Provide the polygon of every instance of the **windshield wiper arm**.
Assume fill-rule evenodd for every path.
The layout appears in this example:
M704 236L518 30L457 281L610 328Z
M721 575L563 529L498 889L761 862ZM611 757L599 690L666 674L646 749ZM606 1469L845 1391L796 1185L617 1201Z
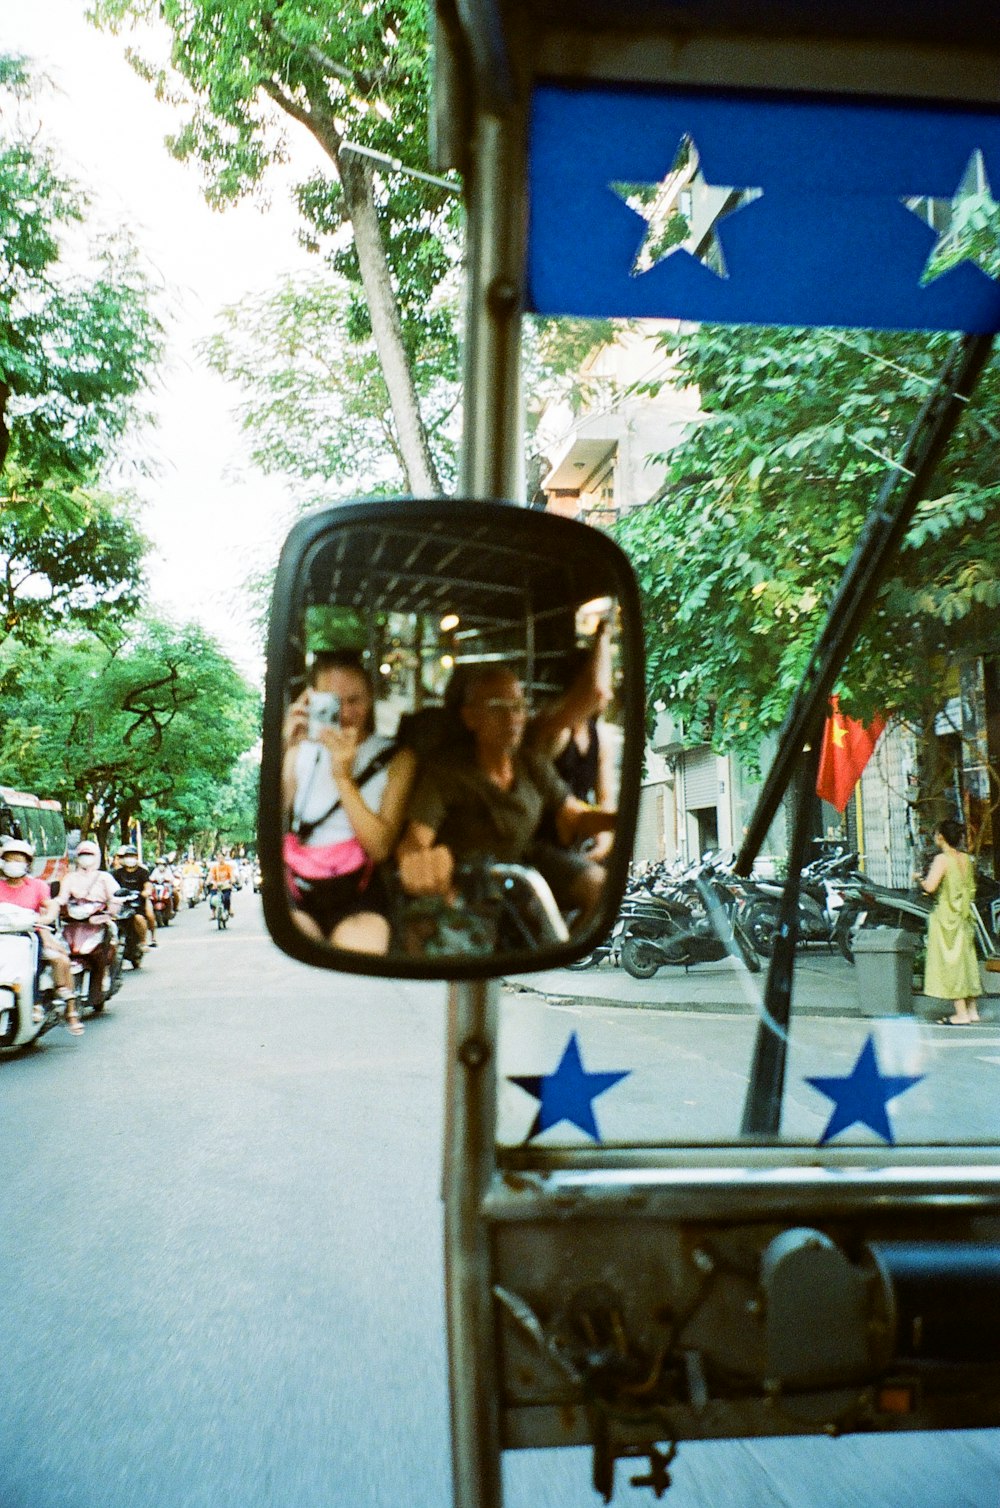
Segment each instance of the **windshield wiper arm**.
M842 577L823 626L778 735L779 746L749 824L735 868L738 875L749 875L806 744L825 716L828 697L893 560L991 352L994 336L965 334L955 342L933 388L912 425L899 464L885 480Z

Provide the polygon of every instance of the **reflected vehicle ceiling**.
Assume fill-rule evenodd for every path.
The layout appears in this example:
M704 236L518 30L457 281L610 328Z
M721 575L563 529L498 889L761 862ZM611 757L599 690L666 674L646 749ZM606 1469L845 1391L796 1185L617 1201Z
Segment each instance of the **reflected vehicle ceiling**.
M555 614L607 593L614 585L604 564L586 556L564 555L555 560L538 555L533 515L522 520L513 510L505 523L503 543L496 541L494 525L463 522L461 528L447 519L422 517L409 525L402 505L398 522L360 521L317 549L309 564L309 591L312 602L362 609L376 601L380 608L432 616L461 610L464 625L484 629L522 622L526 604L535 615L548 610Z

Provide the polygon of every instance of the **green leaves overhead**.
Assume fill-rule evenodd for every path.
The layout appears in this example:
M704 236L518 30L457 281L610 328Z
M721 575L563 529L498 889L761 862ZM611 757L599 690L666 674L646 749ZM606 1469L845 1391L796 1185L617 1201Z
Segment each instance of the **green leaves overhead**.
M35 85L25 60L0 56L0 641L11 633L36 644L67 624L98 627L107 619L124 620L139 606L145 545L131 499L111 492L103 479L118 459L123 437L143 419L138 401L162 352L162 330L152 309L152 288L126 235L96 236L87 231L88 201L82 190L59 172L54 158L26 117L35 100Z
M66 486L94 480L120 438L139 417L135 402L162 350L162 330L152 310L152 288L127 235L81 235L89 208L85 192L58 171L52 154L21 119L32 91L31 76L23 60L6 57L0 65L0 466L9 447L24 489L63 478ZM65 252L73 244L72 260Z
M204 816L204 792L224 786L237 759L257 739L260 701L208 634L197 625L178 627L154 619L110 648L90 636L54 641L44 656L10 640L0 662L0 777L17 775L17 783L86 808L92 821L96 807L103 811L105 827L116 823L121 830L138 817L155 824L167 813L179 825L190 822L194 831ZM189 834L174 827L178 842Z
M421 416L422 368L429 363L442 381L457 379L457 343L450 305L439 295L458 265L456 201L448 190L382 166L350 150L356 144L424 170L428 167L427 20L424 0L378 0L362 6L347 0L129 0L96 0L93 13L98 22L117 30L147 23L166 24L170 61L135 60L140 72L183 113L183 123L168 141L175 156L198 164L210 203L221 205L261 191L269 166L290 156L293 132L308 132L327 158L330 169L309 173L296 187L305 245L324 254L330 268L349 289L342 320L349 340L359 346L374 337L410 491L440 490L427 433L435 418Z
M235 384L243 396L239 409L253 462L267 473L280 473L295 480L301 501L310 504L358 495L398 494L405 491L405 464L379 361L370 336L356 340L351 332L351 296L342 279L318 276L285 280L275 291L222 311L219 331L202 349L212 367ZM428 358L416 373L437 471L450 485L456 474L457 427L454 422L456 392L448 374Z
M865 518L943 359L949 337L837 331L811 332L704 327L662 338L677 363L672 381L700 389L703 414L668 458L670 471L658 499L624 519L617 532L639 574L646 612L651 700L665 702L691 733L754 761L761 738L780 724ZM934 704L949 664L964 655L1000 649L994 609L1000 598L1000 493L995 464L1000 405L997 363L986 372L930 498L920 506L893 574L844 674L844 709L865 716L878 706L922 718Z

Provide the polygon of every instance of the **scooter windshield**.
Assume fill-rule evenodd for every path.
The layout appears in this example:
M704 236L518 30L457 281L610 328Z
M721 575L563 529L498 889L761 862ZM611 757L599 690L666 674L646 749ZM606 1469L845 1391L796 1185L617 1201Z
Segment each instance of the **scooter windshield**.
M548 387L532 374L545 457L541 486L552 504L611 531L634 563L643 595L651 711L642 807L631 882L613 932L578 967L506 981L500 1042L498 1138L508 1159L532 1161L550 1148L592 1149L595 1156L635 1145L759 1143L823 1149L823 1157L882 1158L889 1147L996 1144L995 1078L1000 1057L1000 899L993 820L1000 790L1000 495L993 458L1000 408L998 366L986 363L973 402L964 401L970 345L941 334L678 325L594 327L566 321L542 323L531 332L530 358L542 373L566 349L593 342L584 381ZM614 747L614 703L563 732L560 768L583 782ZM983 187L975 232L954 233L950 256L976 246L987 269L997 270L1000 213ZM939 424L949 402L960 416L948 453L924 483ZM572 863L600 863L600 849L572 852Z

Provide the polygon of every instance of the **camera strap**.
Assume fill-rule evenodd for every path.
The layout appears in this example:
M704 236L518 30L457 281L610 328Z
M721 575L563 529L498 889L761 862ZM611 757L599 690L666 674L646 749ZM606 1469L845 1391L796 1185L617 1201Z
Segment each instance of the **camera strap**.
M343 804L339 796L320 817L312 821L293 820L291 829L302 843L307 843L314 832L322 826ZM375 774L387 766L397 751L395 744L390 744L375 755L357 777L353 777L360 791ZM313 779L322 757L322 750L317 748L317 754L306 789L304 799L308 798Z

